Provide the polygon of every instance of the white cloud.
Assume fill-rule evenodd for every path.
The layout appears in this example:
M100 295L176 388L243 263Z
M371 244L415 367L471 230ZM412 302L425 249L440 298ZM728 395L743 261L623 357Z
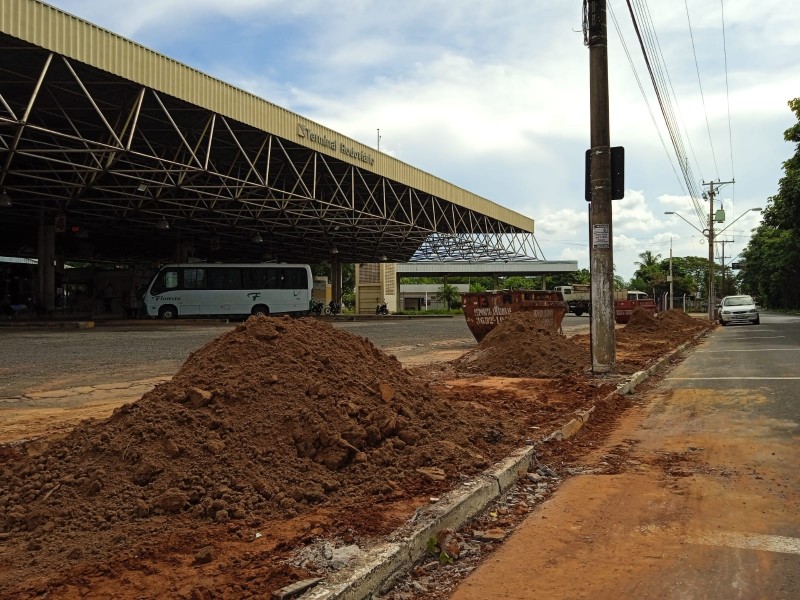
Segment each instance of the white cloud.
M370 145L376 145L377 129L381 129L381 151L536 219L536 234L548 258L575 260L588 268L588 227L584 189L583 154L589 144L589 52L582 44L580 4L528 0L407 1L389 4L359 0L291 2L287 0L122 0L100 3L90 0L52 0L54 4ZM698 189L703 181L736 179L736 184L723 187L717 203L725 208L735 239L724 252L740 252L759 215L741 211L764 204L776 191L782 163L795 149L783 140L783 131L795 121L785 102L800 94L800 73L796 65L800 50L800 11L788 9L784 0L725 0L725 47L723 49L721 4L689 0L694 50L683 3L651 3L650 9L675 104L671 107L679 125L677 142L687 156ZM615 30L609 19L609 65L611 144L626 146L626 197L613 203L616 272L629 279L639 254L647 249L667 257L671 239L674 255L706 256L701 235L679 217L662 214L673 210L702 230L708 203L691 201L676 167L675 153L642 59L624 1L609 0L654 116L649 112Z

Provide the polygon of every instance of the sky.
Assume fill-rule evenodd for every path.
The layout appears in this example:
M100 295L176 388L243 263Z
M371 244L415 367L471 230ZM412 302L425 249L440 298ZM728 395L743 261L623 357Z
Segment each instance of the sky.
M584 194L584 155L590 141L589 50L583 43L581 1L523 0L336 0L50 0L50 4L312 120L535 220L535 237L546 260L577 260L579 268L589 268L588 212ZM796 121L786 102L800 95L800 13L784 0L659 1L633 0L632 5L648 9L651 39L656 41L669 104L696 191L708 190L703 181L736 182L720 186L714 209L724 208L727 220L715 228L723 230L725 264L737 258L761 218L758 212L778 190L783 164L795 151L782 135ZM609 82L611 145L625 147L625 198L613 202L614 273L629 281L644 251L662 256L709 256L696 206L707 215L709 202L690 198L624 0L608 0Z

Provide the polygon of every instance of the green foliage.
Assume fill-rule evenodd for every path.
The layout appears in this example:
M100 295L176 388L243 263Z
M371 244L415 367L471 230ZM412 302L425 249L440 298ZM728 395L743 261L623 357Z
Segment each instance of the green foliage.
M431 536L428 540L426 546L427 553L431 555L436 556L437 552L438 544L436 536Z
M342 304L346 309L351 310L355 307L355 294L354 290L347 290L342 292Z
M462 306L461 296L458 290L455 286L445 283L444 283L437 294L437 300L444 303L451 309L458 309Z
M469 291L474 293L486 291L488 289L479 281L471 281L470 284Z
M355 286L355 264L351 263L342 263L342 299L348 294L354 294ZM312 276L327 276L329 283L331 279L331 265L328 263L310 264Z
M562 286L571 285L575 283L589 284L591 279L590 272L588 269L581 269L577 271L569 273L559 273L546 276L546 289L553 289L557 286Z
M648 250L639 254L640 260L634 263L639 266L632 280L630 289L636 289L650 293L659 293L664 291L668 273L662 269L661 254L654 254ZM636 285L633 284L635 280ZM668 291L668 284L666 288Z
M439 548L436 536L432 536L427 540L426 549L427 553L436 558L441 565L453 564L454 560L446 551Z
M784 132L784 140L795 143L794 155L783 163L784 175L780 180L778 193L768 199L762 222L755 231L742 255L746 266L741 275L742 291L755 296L766 306L790 309L800 309L800 211L800 98L796 98L787 103L799 121Z
M504 279L502 284L502 288L511 290L528 289L526 290L534 289L538 289L541 284L540 279L538 282L531 278L519 276L511 276Z

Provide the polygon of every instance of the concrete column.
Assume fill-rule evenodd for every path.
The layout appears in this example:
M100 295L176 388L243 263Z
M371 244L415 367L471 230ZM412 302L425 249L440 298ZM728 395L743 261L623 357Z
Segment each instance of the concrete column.
M342 265L339 260L337 255L333 255L331 261L331 279L333 300L337 303L341 303L342 291Z
M38 234L37 265L37 284L36 298L37 302L47 313L52 314L55 307L55 228L53 223L46 221L48 215L42 214L40 218Z

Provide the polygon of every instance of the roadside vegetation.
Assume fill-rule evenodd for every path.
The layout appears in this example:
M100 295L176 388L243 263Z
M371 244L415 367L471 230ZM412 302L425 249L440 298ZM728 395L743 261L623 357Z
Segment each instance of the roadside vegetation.
M795 98L787 103L797 118L797 123L784 132L785 141L794 143L794 154L783 163L784 176L780 179L778 193L768 199L766 208L762 212L763 219L760 225L755 229L748 245L742 254L745 264L742 274L742 289L759 298L766 305L777 309L800 310L800 212L800 98Z

